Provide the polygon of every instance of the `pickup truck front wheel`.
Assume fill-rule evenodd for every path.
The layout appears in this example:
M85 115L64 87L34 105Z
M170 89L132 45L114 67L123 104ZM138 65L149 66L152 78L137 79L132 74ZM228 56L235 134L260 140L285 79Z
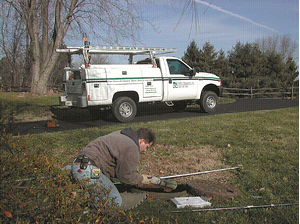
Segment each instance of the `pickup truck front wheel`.
M200 105L201 111L209 113L215 111L217 107L218 103L218 97L216 93L212 91L206 91L208 92L203 92L200 99Z
M113 102L112 109L113 114L117 120L123 123L129 122L133 120L136 115L137 111L137 107L136 104L131 98L127 97L119 97Z

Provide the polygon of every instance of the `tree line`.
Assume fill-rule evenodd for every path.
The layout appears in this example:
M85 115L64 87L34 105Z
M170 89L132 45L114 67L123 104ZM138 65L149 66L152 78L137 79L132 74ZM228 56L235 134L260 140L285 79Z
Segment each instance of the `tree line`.
M206 42L201 49L199 48L194 40L190 43L182 58L186 63L195 68L196 71L209 72L217 75L222 79L223 87L234 88L284 88L291 87L295 78L297 77L299 73L295 55L297 50L296 44L287 36L279 36L276 35L260 39L252 43L249 42L245 43L237 42L227 54L222 50L217 51L210 42Z

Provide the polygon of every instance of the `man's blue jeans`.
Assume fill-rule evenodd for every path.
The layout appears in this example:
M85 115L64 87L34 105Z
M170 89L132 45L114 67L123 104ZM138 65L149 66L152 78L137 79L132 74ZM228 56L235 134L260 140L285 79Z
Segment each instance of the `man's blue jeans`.
M80 165L76 165L74 159L74 161L71 168L73 176L80 182L84 180L88 181L84 184L87 185L85 187L89 185L96 184L99 186L94 193L97 195L101 195L101 196L105 201L109 199L109 198L113 200L117 205L121 206L122 204L122 199L120 193L110 179L104 175L100 169L93 165L87 165L87 169L80 169ZM95 205L99 204L98 203L99 198L97 196L96 198ZM97 178L93 178L96 176L91 173L93 172L97 174Z

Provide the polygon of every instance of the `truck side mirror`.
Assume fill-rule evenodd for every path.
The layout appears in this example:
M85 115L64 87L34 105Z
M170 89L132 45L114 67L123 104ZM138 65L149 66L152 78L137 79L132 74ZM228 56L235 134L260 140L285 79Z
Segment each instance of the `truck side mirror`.
M190 76L195 76L196 75L196 71L193 67L191 70L190 68Z

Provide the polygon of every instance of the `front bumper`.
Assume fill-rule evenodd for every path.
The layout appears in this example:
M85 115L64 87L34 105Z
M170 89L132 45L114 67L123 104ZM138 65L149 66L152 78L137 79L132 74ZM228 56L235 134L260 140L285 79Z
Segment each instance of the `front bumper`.
M223 91L223 86L219 86L218 89L219 89L219 93L218 96L221 97L222 97Z

